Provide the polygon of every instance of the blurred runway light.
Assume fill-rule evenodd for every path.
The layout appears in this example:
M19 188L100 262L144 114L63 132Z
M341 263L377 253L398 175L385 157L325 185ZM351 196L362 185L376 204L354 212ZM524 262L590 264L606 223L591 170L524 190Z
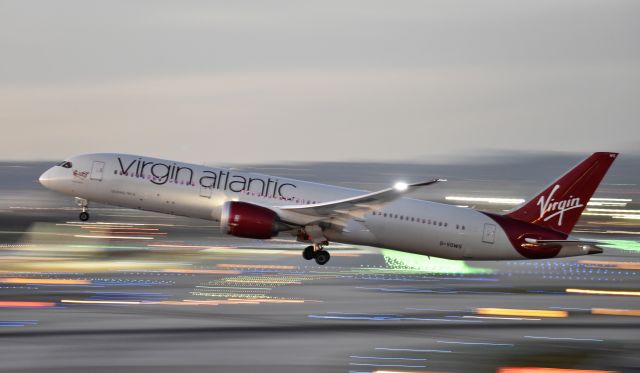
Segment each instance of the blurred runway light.
M270 265L248 264L231 264L221 263L223 264L219 264L215 265L218 267L227 268L238 268L261 269L285 269L290 270L297 269L299 268L295 266L281 265Z
M476 308L476 314L483 315L515 316L534 317L564 318L568 316L568 312L564 311L556 310L542 310L520 309L491 308L490 308Z
M53 302L47 302L25 301L0 301L0 307L15 308L47 308L54 307L57 305Z
M74 304L101 304L124 305L134 305L143 304L146 302L140 301L130 301L112 300L114 301L108 300L79 300L67 299L63 299L59 302L63 303ZM151 303L158 303L156 302L148 302Z
M237 275L241 274L242 272L238 270L227 270L205 269L164 269L159 272L182 274L208 274L206 275L214 274Z
M540 321L543 319L537 318L532 318L512 317L508 317L486 316L459 316L458 317L467 318L480 319L499 320L503 320L524 321ZM454 317L452 316L446 316L449 317Z
M81 226L81 229L91 229L103 231L111 231L122 230L131 231L142 232L155 231L159 231L159 228L137 228L129 226L110 226L106 227L98 226Z
M476 342L454 341L435 341L438 343L450 344L471 345L495 346L500 347L514 347L514 344L506 343L481 342Z
M627 269L630 270L640 270L640 262L624 262L606 261L584 260L580 260L579 263L589 266L607 268Z
M19 284L33 284L56 285L84 285L91 284L90 280L61 279L30 278L23 278L18 277L14 278L0 278L0 283Z
M170 224L144 223L117 222L98 222L90 223L74 221L68 221L64 224L55 224L57 225L61 225L84 226L141 226L155 226L170 227L174 227L178 225Z
M31 320L16 320L8 321L0 320L0 327L11 327L20 326L37 325L39 321Z
M396 360L417 361L426 361L429 359L423 358L418 358L396 357L385 357L369 356L365 356L351 355L350 358L357 359L378 360Z
M384 370L376 370L371 373L429 373L429 371L410 371L404 370L400 371ZM446 373L444 372L436 372L439 373ZM366 373L368 373L367 371ZM434 373L436 373L435 371Z
M502 367L497 370L497 373L616 373L612 371L594 370L573 369L553 368L530 367Z
M193 245L182 245L160 244L149 244L148 247L169 248L173 248L206 249L235 249L238 247L236 246L215 246Z
M636 214L640 213L640 210L636 210L618 209L612 209L592 208L587 208L587 211L596 212L606 212L621 213Z
M446 353L450 353L454 352L450 350L424 349L409 349L397 348L393 348L377 347L379 348L375 348L375 350L396 351L417 352L421 352Z
M514 205L526 202L525 200L520 198L512 198L490 197L480 197L458 196L446 196L445 200L451 201L466 202L481 202L493 204L503 204Z
M607 230L601 233L607 234L618 235L640 235L640 232L633 231L613 230Z
M640 317L640 309L617 309L597 308L593 308L591 311L592 314L597 315L604 315L623 316L627 316Z
M563 337L555 337L535 336L524 336L524 338L532 339L553 340L557 340L578 341L582 341L599 342L603 342L605 341L601 339L583 338Z
M632 202L632 199L609 198L591 198L587 205L587 206L591 207L595 206L600 207L626 207L628 203Z
M355 363L351 362L353 363L349 363L349 365L356 366L365 366L386 367L390 367L409 368L426 368L426 366L420 365L411 365L391 364L382 364L362 363Z
M593 295L607 295L628 296L640 296L640 291L616 290L607 290L585 289L569 288L565 290L568 293L584 294Z
M152 240L155 238L153 237L145 237L133 236L135 237L129 236L122 236L102 235L74 235L75 238L82 238L103 239L120 239L141 240Z
M586 211L581 215L588 216L605 216L610 217L614 219L623 219L636 220L640 219L640 214L633 214L615 213L593 212Z
M619 202L632 202L632 199L620 198L591 198L590 201L600 201Z
M369 316L365 314L360 315L345 316L329 315L309 315L306 317L317 319L339 320L362 321L429 321L442 322L475 323L480 323L480 320L465 320L457 319L435 318L404 317L392 316Z

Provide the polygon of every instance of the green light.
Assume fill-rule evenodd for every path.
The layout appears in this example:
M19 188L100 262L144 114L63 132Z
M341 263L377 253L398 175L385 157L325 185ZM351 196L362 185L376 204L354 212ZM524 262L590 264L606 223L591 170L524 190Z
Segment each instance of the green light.
M433 273L479 274L485 274L492 273L493 270L486 268L471 267L464 261L453 260L431 257L430 258L423 255L408 253L385 249L383 249L382 254L388 267L393 269L410 270Z
M618 249L627 251L640 252L640 242L631 240L604 240L600 241L606 244L601 246L608 248Z

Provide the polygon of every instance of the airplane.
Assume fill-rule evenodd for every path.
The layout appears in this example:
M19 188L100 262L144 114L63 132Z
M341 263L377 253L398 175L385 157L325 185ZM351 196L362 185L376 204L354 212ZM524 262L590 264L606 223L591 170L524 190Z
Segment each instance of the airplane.
M580 240L570 234L591 197L619 153L595 152L523 204L505 214L499 214L418 199L409 198L410 193L443 181L439 179L411 183L399 182L387 189L372 192L229 169L203 166L128 154L100 153L74 156L50 168L40 176L39 181L45 188L75 197L82 210L79 216L80 221L89 221L89 201L129 208L202 219L218 222L222 233L243 238L270 239L280 234L289 234L307 245L302 252L303 258L324 266L331 258L326 248L330 242L369 246L456 260L499 260L542 259L603 253L597 242Z

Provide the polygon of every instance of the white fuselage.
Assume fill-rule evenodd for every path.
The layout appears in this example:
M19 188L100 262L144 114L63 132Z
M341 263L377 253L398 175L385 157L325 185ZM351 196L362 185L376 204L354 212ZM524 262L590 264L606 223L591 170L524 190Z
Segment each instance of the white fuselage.
M216 221L220 219L222 206L227 201L242 201L271 208L286 205L319 203L362 195L365 191L227 169L210 167L131 155L103 153L77 156L70 159L71 168L53 167L40 178L44 186L59 192L91 201L130 208ZM325 229L324 234L329 241L378 247L452 259L498 260L525 259L512 245L503 229L487 215L476 210L409 198L400 198L358 219L349 220L344 229ZM570 256L576 253L561 252L559 256Z

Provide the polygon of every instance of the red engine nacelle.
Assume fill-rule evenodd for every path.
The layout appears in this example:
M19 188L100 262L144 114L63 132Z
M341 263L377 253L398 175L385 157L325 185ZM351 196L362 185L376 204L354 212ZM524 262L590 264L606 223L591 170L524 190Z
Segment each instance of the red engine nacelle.
M268 239L277 235L279 231L283 230L283 224L279 221L276 213L270 209L249 203L234 201L228 201L223 205L220 223L220 228L223 233L239 237L259 239Z

